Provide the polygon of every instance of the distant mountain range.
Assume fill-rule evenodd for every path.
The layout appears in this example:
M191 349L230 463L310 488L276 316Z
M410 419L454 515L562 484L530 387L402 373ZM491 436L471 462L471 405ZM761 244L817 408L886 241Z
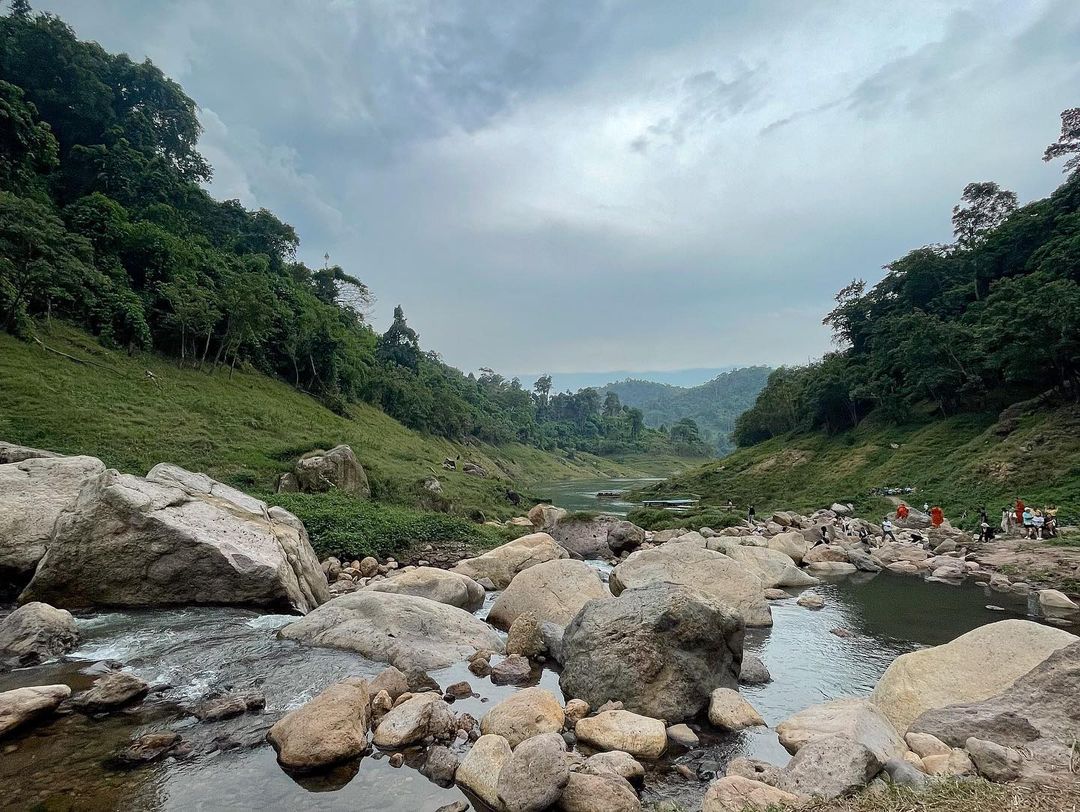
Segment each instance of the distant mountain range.
M633 377L596 387L603 394L613 390L622 403L639 409L643 412L646 424L651 427L670 426L679 420L688 417L696 422L704 438L723 456L735 448L730 438L736 420L740 414L750 408L763 388L772 369L763 365L722 371L710 380L695 386L679 386ZM635 376L643 376L649 373L635 373Z
M716 368L695 368L661 371L634 371L624 370L589 372L551 372L553 392L577 391L589 387L600 389L615 381L621 381L631 379L666 384L677 387L692 387L710 381L720 374L734 370L734 366ZM532 388L533 384L543 373L522 373L512 377L517 377L526 388Z

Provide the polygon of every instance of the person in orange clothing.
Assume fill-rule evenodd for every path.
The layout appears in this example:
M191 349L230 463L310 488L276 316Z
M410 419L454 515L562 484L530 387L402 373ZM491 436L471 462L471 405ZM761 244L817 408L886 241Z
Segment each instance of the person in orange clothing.
M905 520L909 515L909 509L905 503L901 502L898 507L896 513L897 519L901 521Z
M935 505L930 511L932 526L936 528L941 526L944 520L943 512L941 508Z
M1015 504L1015 510L1016 526L1021 527L1023 526L1023 515L1026 507L1022 499L1018 497Z

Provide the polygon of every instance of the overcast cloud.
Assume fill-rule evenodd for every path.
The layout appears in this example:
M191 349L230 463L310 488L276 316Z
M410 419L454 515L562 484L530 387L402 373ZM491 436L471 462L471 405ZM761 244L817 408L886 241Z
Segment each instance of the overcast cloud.
M1070 0L901 0L889 3L825 0L635 2L392 0L31 0L36 9L58 12L83 36L138 59L148 55L201 105L202 150L215 167L214 194L270 209L299 229L302 259L320 264L324 253L367 282L379 300L372 320L381 327L399 302L425 345L462 369L539 370L665 369L802 362L829 349L828 334L819 322L836 290L856 275L875 282L882 265L913 247L950 238L950 209L969 180L997 180L1027 200L1047 194L1060 180L1060 168L1040 163L1041 150L1058 135L1060 110L1080 103L1080 5Z

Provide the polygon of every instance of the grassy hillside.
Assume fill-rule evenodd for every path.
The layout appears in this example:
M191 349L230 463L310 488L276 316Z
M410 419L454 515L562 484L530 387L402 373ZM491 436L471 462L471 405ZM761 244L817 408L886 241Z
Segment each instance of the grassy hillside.
M42 332L44 343L57 352L0 333L0 439L71 453L88 453L123 471L143 474L157 462L168 461L203 472L250 491L268 492L301 452L349 443L370 475L375 499L405 505L416 504L420 480L437 473L456 514L467 515L480 508L489 518L519 514L504 498L509 485L526 492L532 483L569 478L673 471L678 462L655 459L616 461L578 453L570 457L516 444L499 447L451 442L413 432L369 405L351 405L348 417L339 416L295 389L258 373L183 369L161 356L108 351L86 333L54 324L52 331ZM490 472L490 479L480 479L440 467L446 456L477 462Z
M971 526L981 505L985 505L992 516L999 517L1001 508L1019 495L1032 505L1057 504L1065 521L1075 521L1080 514L1080 407L1019 405L1001 414L970 414L897 426L885 425L870 417L853 430L831 436L821 433L782 436L738 451L727 457L666 481L657 490L664 494L698 493L706 504L724 504L729 498L742 509L753 503L759 512L782 508L809 510L837 501L854 502L864 516L882 514L891 506L885 498L869 493L876 488L912 486L919 490L907 498L912 504L939 503L952 520Z

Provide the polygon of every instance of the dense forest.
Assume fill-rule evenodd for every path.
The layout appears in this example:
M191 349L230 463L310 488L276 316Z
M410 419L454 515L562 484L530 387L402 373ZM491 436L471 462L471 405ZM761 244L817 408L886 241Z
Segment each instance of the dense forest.
M630 378L603 386L600 391L603 397L611 391L625 404L642 410L647 427L675 427L689 420L696 426L703 441L709 445L714 453L725 454L733 448L732 435L737 418L752 405L764 386L771 371L769 367L757 366L724 372L713 379L697 386L683 387Z
M298 234L268 210L248 211L238 200L216 201L204 190L213 170L196 149L201 131L195 102L149 61L138 63L79 38L55 15L34 13L25 0L15 0L8 16L0 16L0 326L24 339L42 341L41 325L61 318L92 332L106 346L159 352L190 368L249 367L285 380L341 413L356 401L372 403L411 428L444 437L498 443L518 441L544 448L610 453L658 450L696 456L710 452L691 422L667 433L646 427L643 413L593 389L553 395L548 375L529 389L490 370L466 376L423 348L399 306L389 329L380 336L364 320L372 298L363 281L339 266L312 268L297 260Z
M954 244L923 246L887 266L884 278L870 289L857 279L836 294L836 307L823 320L833 330L838 350L807 366L776 369L754 405L736 421L735 440L744 447L790 432L823 429L831 434L856 426L870 413L899 424L917 412L931 410L942 416L1002 408L1019 400L1044 395L1050 400L1080 400L1080 171L1080 108L1063 112L1061 137L1045 150L1044 161L1065 157L1066 181L1049 197L1018 208L1016 195L992 182L969 183L953 212Z

